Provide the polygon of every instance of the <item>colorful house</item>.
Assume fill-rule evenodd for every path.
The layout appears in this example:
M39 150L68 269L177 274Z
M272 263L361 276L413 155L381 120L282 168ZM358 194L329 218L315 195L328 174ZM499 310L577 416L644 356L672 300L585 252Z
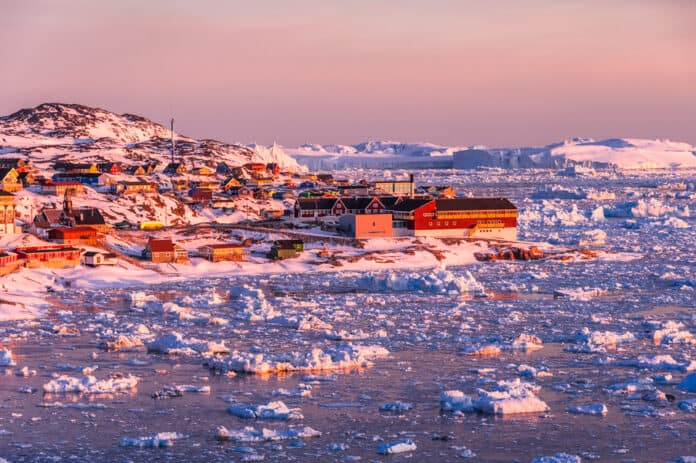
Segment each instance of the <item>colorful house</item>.
M24 189L21 181L19 178L19 173L13 168L5 168L0 170L0 190L3 190L7 192L14 192Z
M80 245L95 246L97 243L97 230L93 228L84 226L80 226L76 227L67 227L55 228L48 230L48 237L50 241L56 242L61 244Z
M0 190L0 235L6 235L18 233L19 231L15 223L16 212L15 207L15 198L13 194L2 190Z
M175 243L173 243L171 239L155 239L151 238L147 244L141 255L145 259L155 263L188 263L188 252L182 247Z
M80 264L81 249L72 246L56 244L57 245L19 247L14 250L18 257L25 260L25 266L30 268L37 267L63 268L76 266Z
M221 244L209 244L198 248L199 255L204 258L212 262L227 261L242 261L244 258L244 248L241 244L223 243Z

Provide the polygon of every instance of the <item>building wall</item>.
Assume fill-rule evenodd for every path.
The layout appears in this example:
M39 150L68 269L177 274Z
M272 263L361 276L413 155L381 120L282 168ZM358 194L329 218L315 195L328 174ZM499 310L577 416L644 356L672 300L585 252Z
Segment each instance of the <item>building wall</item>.
M358 214L354 215L344 216L341 221L348 226L350 235L357 239L385 237L393 237L392 218L392 214Z

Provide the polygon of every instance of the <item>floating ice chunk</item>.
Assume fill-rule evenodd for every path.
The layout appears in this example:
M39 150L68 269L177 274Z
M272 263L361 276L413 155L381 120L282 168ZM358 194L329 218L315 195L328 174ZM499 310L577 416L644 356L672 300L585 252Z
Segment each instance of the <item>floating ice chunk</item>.
M683 390L690 392L696 392L696 373L691 373L684 377L683 381L676 388Z
M235 301L240 304L239 315L243 318L250 321L264 321L283 316L282 314L274 309L274 308L266 298L262 290L245 285L241 286L235 286L230 289L229 293L230 301Z
M484 287L468 271L459 277L444 268L440 268L424 274L413 273L409 274L404 274L389 272L384 276L369 274L356 280L359 288L375 292L382 291L420 291L441 294L484 293Z
M590 288L586 287L584 288L559 288L554 290L553 293L554 298L566 298L575 301L589 301L593 298L606 294L606 290L598 288Z
M488 357L498 356L503 350L510 351L518 351L529 352L543 348L543 343L539 337L522 333L516 338L509 342L504 342L489 344L481 344L465 345L460 348L460 354Z
M577 200L584 199L588 196L586 192L576 189L571 189L558 185L545 185L538 188L530 197L533 199L554 199Z
M592 211L590 218L593 222L601 222L605 221L605 216L604 207L600 206L598 207Z
M232 405L228 408L228 412L233 415L242 418L278 420L299 420L304 418L299 409L289 409L283 401L272 401L266 404L252 405Z
M181 333L173 332L172 333L147 343L147 348L149 352L169 354L196 355L196 354L205 355L211 355L229 352L223 341L207 341L194 338L185 338Z
M164 389L165 390L175 391L181 393L201 393L206 394L211 392L211 387L208 385L199 386L191 385L173 385L171 386L165 386Z
M609 390L616 394L624 395L628 394L632 394L642 392L650 392L655 390L652 379L648 378L639 378L641 379L627 381L622 383L617 383L609 386Z
M407 452L415 451L417 447L413 441L409 439L405 439L392 442L383 443L378 445L376 450L377 454L384 455Z
M522 364L517 367L518 374L523 377L539 378L544 377L552 377L553 375L551 372L544 368L536 368L529 365Z
M683 229L690 228L690 225L685 221L676 217L670 217L664 220L661 225L665 227L679 229Z
M219 426L217 430L217 438L220 440L231 440L237 442L262 442L283 440L305 438L320 437L322 433L308 426L295 428L279 429L273 430L265 428L258 430L252 427L246 427L240 430L230 430L223 426Z
M535 393L538 389L538 387L529 383L523 383L518 379L510 381L498 381L494 386L494 390L490 391L479 389L477 398L473 401L474 407L484 413L502 415L545 412L550 410L547 404L537 397Z
M553 456L548 456L538 457L533 460L532 459L532 463L581 463L582 459L578 456L564 453L558 453Z
M358 346L350 344L343 344L327 349L315 348L305 352L292 352L284 354L270 354L234 351L227 357L218 356L207 358L203 364L210 368L224 372L231 371L259 374L286 371L329 370L344 369L360 367L368 367L372 365L371 359L388 356L390 352L379 346Z
M688 360L681 362L676 360L670 355L639 355L636 359L626 360L621 360L613 362L614 365L623 366L632 366L638 368L642 368L662 370L672 370L686 372L696 370L696 361Z
M296 389L288 390L289 389L280 388L273 391L272 395L276 396L299 397L306 397L311 396L312 387L311 385L300 383Z
M331 324L324 322L316 316L311 314L307 314L300 316L280 316L267 320L272 323L289 326L299 331L328 330L332 328Z
M157 448L160 447L171 447L175 440L183 438L183 435L175 432L162 432L151 436L133 438L127 437L121 438L120 445L126 447L130 446L137 447Z
M118 335L114 337L100 342L99 347L108 351L122 351L135 350L144 347L143 340L138 336Z
M54 379L43 385L44 392L49 393L83 393L87 394L108 393L132 391L138 384L140 378L131 375L125 376L117 374L102 380L98 380L93 376L88 375L78 378L62 375Z
M414 404L410 403L397 401L395 402L390 402L382 404L379 409L380 411L389 412L393 412L402 413L412 409Z
M65 403L56 401L54 402L40 402L37 406L44 408L66 408L86 410L91 409L104 409L108 408L105 404L97 403Z
M684 329L685 327L683 323L669 320L658 324L648 323L648 326L656 328L653 334L653 340L655 344L694 344L696 341L692 333Z
M327 450L335 452L339 452L344 451L348 449L347 445L343 443L331 443L326 446Z
M599 229L584 231L579 241L579 246L596 246L605 244L607 235L603 230Z
M8 349L4 348L0 348L0 366L15 366L16 364L13 357L12 351Z
M596 416L604 416L609 412L605 404L589 404L587 405L575 406L571 406L567 408L567 412L574 414L580 414Z
M678 402L678 408L684 411L691 412L696 412L696 399L688 399L684 400Z
M476 410L474 406L472 397L469 396L458 390L451 390L447 391L442 391L440 398L440 406L443 411L466 412L472 412Z
M608 331L592 331L585 326L576 336L576 342L581 344L568 346L564 349L569 352L600 353L604 353L609 350L615 350L619 344L630 342L635 340L635 336L631 332L619 333Z
M153 295L149 295L142 291L132 292L133 293L126 294L126 299L130 304L131 308L142 308L147 306L153 303L158 302L158 298Z

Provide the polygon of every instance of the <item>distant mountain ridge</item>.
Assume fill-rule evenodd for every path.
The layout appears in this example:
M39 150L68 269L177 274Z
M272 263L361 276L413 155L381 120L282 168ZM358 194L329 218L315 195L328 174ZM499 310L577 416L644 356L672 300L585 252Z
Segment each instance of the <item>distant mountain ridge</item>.
M170 160L170 130L144 117L128 113L120 115L107 110L76 104L44 103L32 108L22 109L7 116L0 117L0 155L23 155L38 163L62 160L104 161L134 163L156 161L164 164ZM212 140L197 140L177 133L175 137L177 160L183 159L185 163L196 164L211 162L224 162L232 166L241 165L250 162L276 162L284 168L298 169L297 163L276 146L270 148L258 146L249 147Z

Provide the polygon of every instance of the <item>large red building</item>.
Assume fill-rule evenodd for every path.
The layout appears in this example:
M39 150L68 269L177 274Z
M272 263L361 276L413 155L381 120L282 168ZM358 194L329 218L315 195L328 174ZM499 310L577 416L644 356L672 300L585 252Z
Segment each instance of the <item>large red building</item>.
M517 240L517 208L506 198L465 198L443 199L412 199L408 198L395 205L393 209L394 227L394 235L436 236L441 237L469 237Z

